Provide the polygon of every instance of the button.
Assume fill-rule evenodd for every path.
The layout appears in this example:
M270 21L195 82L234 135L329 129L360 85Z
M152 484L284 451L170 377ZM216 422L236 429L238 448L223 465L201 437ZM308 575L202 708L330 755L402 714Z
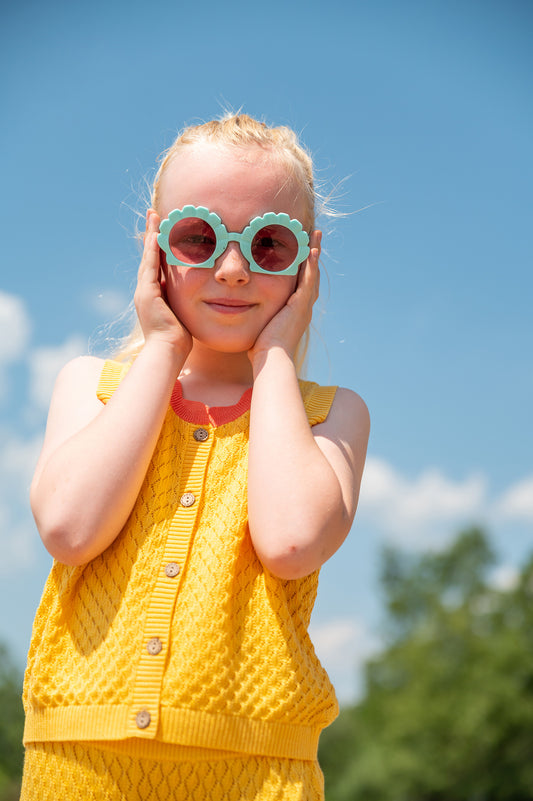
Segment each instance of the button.
M158 637L154 637L148 641L147 646L147 650L150 655L158 655L161 651L163 646L161 641Z
M193 436L196 442L203 442L207 440L209 436L209 434L207 430L203 428L198 428L193 432Z
M167 577L172 578L176 577L180 573L180 568L179 564L174 562L170 562L165 566L164 570Z
M150 725L151 719L150 713L146 710L142 710L137 713L135 720L136 724L139 729L145 729Z
M194 494L191 492L185 492L181 497L180 501L181 505L185 507L189 507L193 505L196 499Z

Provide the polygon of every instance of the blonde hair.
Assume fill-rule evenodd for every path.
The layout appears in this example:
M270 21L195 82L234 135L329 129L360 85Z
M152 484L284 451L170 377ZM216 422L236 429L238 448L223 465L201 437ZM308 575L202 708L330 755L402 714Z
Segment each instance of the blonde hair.
M168 167L179 155L184 148L205 142L236 147L259 147L285 163L289 175L295 176L301 185L306 203L306 218L304 223L309 233L315 228L316 198L314 185L313 164L311 157L292 129L286 126L272 127L245 114L230 114L218 119L185 128L161 157L161 162L154 179L151 194L151 207L158 211L161 182ZM125 361L135 358L143 347L144 337L138 319L131 332L125 339L115 358ZM295 360L298 372L302 372L309 343L309 332L307 329L297 349Z

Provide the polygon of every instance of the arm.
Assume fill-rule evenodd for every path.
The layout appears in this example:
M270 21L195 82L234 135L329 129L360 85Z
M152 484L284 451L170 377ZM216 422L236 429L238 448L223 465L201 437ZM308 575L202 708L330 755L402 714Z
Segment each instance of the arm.
M254 373L254 386L251 411L248 490L250 532L257 554L266 568L281 578L290 579L305 576L317 569L338 549L349 532L356 510L370 427L367 408L359 396L349 390L338 390L327 420L311 429L309 425L300 392L292 355L299 337L307 325L318 290L318 248L315 248L304 268L296 291L282 311L263 331L250 354Z
M42 453L38 462L30 492L31 506L44 544L55 558L67 564L76 565L85 563L99 554L113 542L127 520L139 492L164 420L175 381L190 349L190 337L166 305L159 280L159 251L155 237L158 223L157 215L152 214L149 218L135 301L145 336L144 347L115 393L105 406L96 398L96 388L102 365L101 360L88 357L74 360L60 373L53 395Z

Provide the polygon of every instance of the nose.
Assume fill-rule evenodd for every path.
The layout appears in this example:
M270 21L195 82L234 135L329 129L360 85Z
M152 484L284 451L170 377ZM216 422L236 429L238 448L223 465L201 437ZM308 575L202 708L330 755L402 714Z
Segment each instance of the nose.
M227 248L217 259L215 265L214 276L217 281L230 285L240 285L248 283L250 279L250 271L248 262L243 255L237 242L229 242Z

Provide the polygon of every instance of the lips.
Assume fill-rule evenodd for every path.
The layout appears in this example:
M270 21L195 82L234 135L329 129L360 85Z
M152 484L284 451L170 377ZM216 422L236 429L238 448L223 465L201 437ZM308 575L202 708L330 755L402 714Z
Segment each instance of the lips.
M233 298L215 298L204 301L211 309L227 314L244 312L252 308L256 304Z

